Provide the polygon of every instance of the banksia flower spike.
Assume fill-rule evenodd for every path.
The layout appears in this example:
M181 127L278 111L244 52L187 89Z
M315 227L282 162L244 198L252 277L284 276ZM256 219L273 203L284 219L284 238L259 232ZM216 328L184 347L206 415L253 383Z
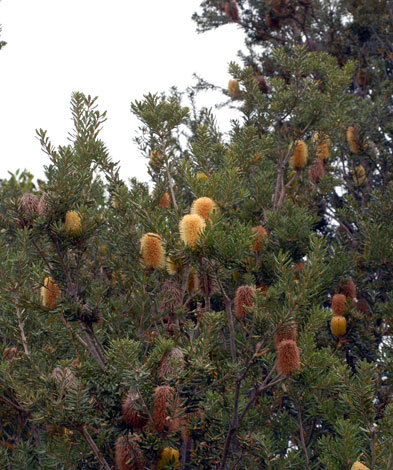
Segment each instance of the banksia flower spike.
M362 186L362 185L367 183L367 179L366 172L365 168L361 165L357 165L359 166L355 166L353 173L353 181L356 186Z
M246 286L241 286L237 288L235 295L234 303L235 307L235 314L238 319L245 317L246 313L246 309L253 307L255 299L256 291L253 287L245 285Z
M81 233L82 229L81 220L80 215L75 211L71 210L66 212L64 227L66 232L71 235L78 235Z
M32 227L32 221L37 214L38 210L39 201L37 197L33 194L29 193L25 193L18 201L18 208L20 216L19 219L19 227Z
M346 133L347 142L350 150L353 154L357 154L360 152L360 148L358 140L357 132L353 126L349 126Z
M369 468L358 461L357 461L352 465L351 470L369 470Z
M184 366L184 356L182 351L178 348L173 348L169 353L165 354L161 362L158 372L159 377L165 379L174 374L181 371Z
M308 148L306 143L302 140L299 140L295 142L293 153L290 160L290 163L293 168L297 170L301 170L302 169L306 166L308 158Z
M182 267L182 265L180 261L175 261L169 256L167 256L166 261L166 269L168 273L168 274L173 275L177 274L181 269Z
M139 446L139 444L141 441L140 437L136 435L130 435L127 439L123 436L119 437L115 445L115 460L116 466L118 470L145 470L145 464L142 451Z
M147 268L162 268L165 264L165 250L164 250L161 238L158 234L152 233L146 233L141 239L141 251L142 257L144 264Z
M208 176L204 173L201 172L197 173L196 178L199 180L206 181L208 180Z
M241 98L241 92L240 88L239 83L237 80L231 79L228 83L228 92L232 100L237 100Z
M34 212L38 212L38 208L39 202L38 198L33 194L31 193L26 193L19 199L18 203L18 207L20 212L25 216L31 217L31 216Z
M352 278L349 278L347 281L340 286L340 290L342 294L351 299L354 300L356 297L357 292L356 291L356 286Z
M318 133L315 133L313 137L313 142L317 144L316 153L317 158L323 162L325 162L329 159L330 155L330 141L328 137L327 137L320 139Z
M134 429L143 429L146 424L148 419L146 415L137 408L136 403L138 399L138 394L131 392L129 392L123 401L121 407L123 420L131 427Z
M199 238L201 233L205 226L205 220L200 216L196 214L186 214L182 219L179 224L180 237L183 242L188 246L193 247Z
M158 462L157 466L157 470L161 470L165 468L169 463L173 463L175 467L179 467L180 466L179 459L179 451L175 449L168 447L169 448L164 448L162 452L161 453L160 459Z
M340 336L344 336L346 333L346 328L347 324L346 320L344 316L333 316L331 320L331 330L333 335L340 337Z
M300 353L296 342L292 340L284 340L279 343L277 350L277 368L279 373L286 376L290 375L300 369Z
M345 313L347 309L347 300L345 295L343 294L334 294L332 300L332 305L331 305L334 315L339 316L343 316Z
M267 239L267 232L264 228L264 227L260 225L252 228L253 233L255 234L255 238L252 247L252 251L260 251L265 246Z
M174 399L174 395L173 388L165 385L163 386L158 386L155 390L154 394L153 413L153 421L156 428L158 432L162 433L166 431L170 425L170 418L168 414L168 409L171 403Z
M274 336L274 344L277 351L279 344L283 341L291 340L292 341L296 342L297 340L297 332L298 334L296 322L291 322L278 328Z
M46 194L44 193L41 197L38 204L37 210L40 216L42 216L46 214L48 210L48 204L46 198Z
M158 206L162 208L168 208L171 206L171 202L170 197L168 192L164 192L161 198L160 199Z
M40 292L42 305L47 308L52 309L56 308L57 304L57 299L60 295L61 291L60 290L51 277L47 277L44 281L44 286L42 286Z
M216 204L215 203L211 198L207 197L202 197L197 199L192 203L192 204L190 212L192 214L196 214L203 218L204 219L208 219L209 217L216 208Z

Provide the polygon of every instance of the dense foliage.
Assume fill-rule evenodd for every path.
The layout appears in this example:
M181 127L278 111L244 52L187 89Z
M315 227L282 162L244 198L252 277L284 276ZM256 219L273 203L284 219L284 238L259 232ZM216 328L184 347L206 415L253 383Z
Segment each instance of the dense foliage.
M393 13L388 1L220 1L206 0L195 19L202 31L234 21L244 29L249 50L243 64L230 64L232 79L226 92L240 112L228 136L221 133L211 110L197 109L178 93L145 96L130 107L141 123L137 141L148 166L152 184L122 180L99 134L106 118L92 97L74 92L71 103L73 130L68 144L55 148L44 130L37 133L49 161L44 180L36 184L28 172L14 174L0 183L0 427L0 464L6 469L261 469L391 470L393 463L393 413L392 308L393 262L392 65Z

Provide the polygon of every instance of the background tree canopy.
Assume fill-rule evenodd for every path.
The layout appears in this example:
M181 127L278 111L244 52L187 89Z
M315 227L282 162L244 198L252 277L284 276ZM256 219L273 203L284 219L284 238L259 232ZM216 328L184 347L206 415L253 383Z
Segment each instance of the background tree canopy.
M240 116L227 136L221 133L212 110L196 108L192 95L212 86L201 79L188 96L176 92L146 95L130 107L141 122L137 142L148 163L151 187L135 179L124 182L99 135L107 117L98 108L97 99L76 91L71 100L73 127L68 143L55 149L44 129L36 133L50 162L38 184L26 170L0 181L0 461L3 469L224 469L389 470L393 467L393 363L392 359L393 213L392 113L393 9L389 1L246 0L238 2L206 0L194 18L201 32L233 21L244 30L248 53L230 67L232 78L224 92L227 106L237 106Z

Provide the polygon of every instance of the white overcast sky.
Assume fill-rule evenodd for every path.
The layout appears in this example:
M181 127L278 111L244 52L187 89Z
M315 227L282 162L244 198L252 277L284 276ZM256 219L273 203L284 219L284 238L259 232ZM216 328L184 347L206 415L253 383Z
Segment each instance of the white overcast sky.
M229 77L228 62L237 58L235 53L244 46L242 33L233 25L228 25L217 30L202 34L196 34L196 26L191 19L192 14L199 9L200 0L2 0L0 4L0 22L3 30L1 38L9 43L0 52L0 177L7 177L7 171L26 168L39 177L43 177L43 165L49 161L35 136L35 129L44 128L55 146L67 144L67 135L71 128L69 105L72 91L78 91L99 97L99 109L109 112L102 135L112 157L121 164L121 175L125 180L132 176L147 180L146 161L141 157L133 141L138 124L130 111L130 102L149 92L167 91L173 84L182 90L193 83L192 76L194 72L213 83L226 87ZM207 93L200 104L211 106L226 99L220 94ZM226 109L218 114L223 130L228 130L229 118L235 115Z

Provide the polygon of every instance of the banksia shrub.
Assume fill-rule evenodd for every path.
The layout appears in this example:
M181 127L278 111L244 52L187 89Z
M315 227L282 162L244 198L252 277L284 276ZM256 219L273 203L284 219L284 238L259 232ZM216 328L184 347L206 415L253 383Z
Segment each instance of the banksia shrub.
M346 282L341 285L340 288L341 293L345 295L348 298L352 299L352 300L356 298L356 286L352 278L349 278Z
M360 146L359 146L357 133L354 127L353 126L349 126L347 130L346 135L348 145L351 152L355 154L358 154L360 150Z
M327 161L329 159L330 153L330 142L329 138L326 137L322 139L320 139L318 133L315 133L313 137L313 141L317 144L316 153L317 158L323 162Z
M308 148L306 143L302 140L295 141L293 153L290 160L290 163L293 168L297 170L301 170L302 169L306 166L308 158Z
M153 405L153 413L152 415L154 424L158 432L163 433L169 428L170 424L170 418L168 414L168 409L174 401L174 393L173 388L166 385L156 387L154 394Z
M205 221L202 217L197 214L186 214L182 219L179 224L180 237L183 242L188 246L193 247L199 238L201 233L205 226Z
M300 369L300 353L296 341L292 340L284 340L279 343L277 350L277 366L278 372L282 375L290 375Z
M139 436L135 435L130 435L127 439L123 436L119 437L115 445L115 460L116 466L118 470L144 470L145 464L142 451L139 446L141 440Z
M75 211L71 210L66 212L64 227L66 232L71 235L78 235L81 233L82 229L81 220L80 215Z
M152 233L146 233L141 239L141 252L144 265L148 268L159 268L165 266L165 252L162 243L161 238L158 234Z
M231 79L228 83L228 92L232 100L237 100L241 98L241 92L240 88L239 83L237 80Z
M358 461L357 461L352 465L351 470L369 470L369 468Z
M333 316L331 320L331 330L333 335L338 336L344 336L346 333L346 329L347 323L345 317L341 316Z
M208 219L211 214L216 207L215 203L214 202L211 198L207 197L202 197L197 199L192 203L192 204L190 212L192 214L196 214L200 216L204 219Z
M178 348L173 348L169 353L165 354L161 362L158 372L159 377L165 379L174 374L181 371L184 366L184 355L182 351Z
M187 280L186 287L187 292L191 295L196 292L199 288L199 279L198 274L195 269L196 268L191 267Z
M235 307L235 314L238 319L245 317L246 313L246 309L253 307L255 299L256 291L253 287L245 285L246 286L241 286L237 288L235 295L234 303Z
M252 251L259 251L263 248L264 248L268 237L267 232L261 225L252 228L253 234L254 232L255 238L252 247Z
M47 277L44 281L44 286L42 286L40 292L42 305L47 308L52 309L56 308L57 304L57 299L60 295L61 291L60 290L51 277Z
M160 459L158 462L157 466L157 470L161 470L165 468L165 466L171 463L176 467L180 467L179 458L179 451L173 448L167 447L169 448L164 448L162 452L161 453Z
M292 321L292 322L289 323L278 328L274 336L274 344L277 351L279 344L283 341L291 340L292 341L296 342L297 340L297 334L298 332L296 323Z
M359 166L355 166L353 173L353 181L356 186L361 186L367 182L366 170L365 169L362 165L357 165Z
M123 401L121 407L123 420L131 427L134 429L142 429L146 425L148 420L147 415L142 412L138 409L136 405L138 398L138 394L131 392L129 392Z
M164 192L161 198L160 199L158 206L162 208L168 208L171 206L171 202L170 197L168 192Z
M346 296L343 294L334 294L332 298L332 303L331 305L334 315L339 316L343 316L345 313L347 309L347 303Z

